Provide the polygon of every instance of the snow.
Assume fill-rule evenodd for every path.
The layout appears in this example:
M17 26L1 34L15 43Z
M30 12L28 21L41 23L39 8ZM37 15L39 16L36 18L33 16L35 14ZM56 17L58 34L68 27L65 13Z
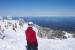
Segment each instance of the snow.
M64 32L66 37L68 38L72 38L72 34L65 32L67 31L62 31Z
M39 44L40 42L39 46L39 50L41 49L42 50L75 50L75 39L74 39L70 38L72 39L60 40L56 40L48 39L50 40L46 39L42 39L38 41L40 41Z
M12 27L7 28L9 29L5 29L5 33L4 33L6 37L2 40L1 38L0 41L0 50L26 50L26 45L27 45L26 41L25 30L26 30L28 26L27 23L25 23L23 28L21 28L18 26L17 30L16 28L17 31L16 32L11 29ZM38 41L38 50L75 50L75 39L74 38L70 38L61 40L57 39L59 40L55 39L49 39L39 38L37 35ZM37 34L38 32L37 28L33 27L36 32ZM14 23L16 22L12 20L13 24ZM0 24L3 25L5 24L1 24L1 21L0 20ZM3 26L2 25L2 27L3 27ZM67 34L66 33L66 35L67 35Z

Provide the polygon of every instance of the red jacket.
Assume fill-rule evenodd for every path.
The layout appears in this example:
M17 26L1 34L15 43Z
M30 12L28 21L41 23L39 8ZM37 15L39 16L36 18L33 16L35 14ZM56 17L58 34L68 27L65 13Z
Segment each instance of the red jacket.
M26 31L25 30L26 38L27 42L31 44L37 43L36 32L31 28L33 27L28 27Z

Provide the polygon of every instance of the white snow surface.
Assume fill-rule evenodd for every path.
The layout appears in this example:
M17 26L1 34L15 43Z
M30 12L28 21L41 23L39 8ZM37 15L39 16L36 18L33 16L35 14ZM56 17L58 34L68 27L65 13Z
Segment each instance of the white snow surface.
M20 29L19 25L16 32L11 29L11 27L9 27L9 28L5 30L5 35L6 35L5 39L1 40L3 39L0 39L0 50L26 50L26 45L27 45L26 41L25 30L26 30L28 26L27 27L27 23L25 23L23 28ZM55 39L47 39L39 38L37 35L38 43L38 50L75 50L75 39L74 38L70 38L61 40ZM38 31L34 26L34 30L36 31L37 34L38 32ZM0 21L0 23L1 23L1 22ZM3 25L4 25L4 24L3 23Z

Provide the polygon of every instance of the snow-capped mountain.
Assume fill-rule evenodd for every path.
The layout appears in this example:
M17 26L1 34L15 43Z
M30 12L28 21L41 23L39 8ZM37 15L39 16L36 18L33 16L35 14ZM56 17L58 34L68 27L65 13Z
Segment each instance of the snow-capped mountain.
M52 39L63 39L72 38L73 37L74 39L75 35L74 33L69 33L65 31L59 30L55 30L47 27L43 27L36 25L35 24L36 29L37 27L39 31L39 34L38 32L39 37L43 38Z

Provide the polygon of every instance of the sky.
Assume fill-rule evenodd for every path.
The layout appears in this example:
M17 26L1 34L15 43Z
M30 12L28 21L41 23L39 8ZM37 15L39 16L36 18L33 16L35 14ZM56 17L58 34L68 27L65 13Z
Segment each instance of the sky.
M0 16L9 16L7 15L12 16L75 16L75 0L0 0Z

